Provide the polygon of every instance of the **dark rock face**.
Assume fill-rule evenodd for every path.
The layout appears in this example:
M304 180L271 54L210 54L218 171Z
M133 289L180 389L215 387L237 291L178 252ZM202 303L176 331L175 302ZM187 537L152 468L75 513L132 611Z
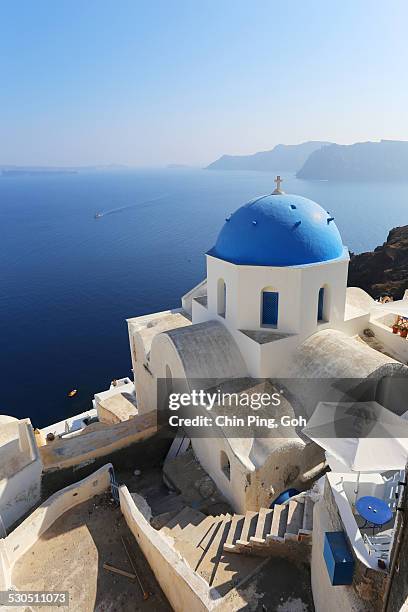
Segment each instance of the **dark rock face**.
M372 252L363 253L358 255L351 254L348 279L348 285L359 287L369 293L372 297L376 298L387 295L391 296L395 299L401 299L408 288L408 226L393 228L389 233L387 240L383 245L378 247Z

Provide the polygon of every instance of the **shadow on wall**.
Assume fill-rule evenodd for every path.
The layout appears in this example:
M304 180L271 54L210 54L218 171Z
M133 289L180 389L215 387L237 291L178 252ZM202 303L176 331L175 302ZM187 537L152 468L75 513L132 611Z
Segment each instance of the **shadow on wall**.
M45 499L49 496L62 488L78 481L86 477L107 463L111 463L114 467L116 472L130 470L161 466L172 443L172 439L166 437L159 432L153 436L145 440L131 444L125 448L120 449L96 459L91 462L87 462L83 465L72 466L68 468L53 471L45 472L43 476L41 498Z

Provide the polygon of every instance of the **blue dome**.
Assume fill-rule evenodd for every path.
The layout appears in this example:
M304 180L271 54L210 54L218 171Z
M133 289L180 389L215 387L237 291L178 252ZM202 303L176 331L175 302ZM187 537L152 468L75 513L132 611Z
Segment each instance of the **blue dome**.
M283 194L262 196L242 206L227 219L219 235L215 245L207 254L237 264L263 266L294 266L329 261L341 257L344 251L341 237L332 216L314 201L297 195Z

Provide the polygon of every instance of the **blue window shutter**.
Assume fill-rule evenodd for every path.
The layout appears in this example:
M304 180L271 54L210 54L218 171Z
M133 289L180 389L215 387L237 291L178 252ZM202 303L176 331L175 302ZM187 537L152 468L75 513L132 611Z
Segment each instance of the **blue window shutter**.
M277 326L278 322L279 292L272 292L264 291L262 294L262 325L270 325Z
M318 304L318 321L322 321L324 316L324 296L325 290L322 286L319 291Z

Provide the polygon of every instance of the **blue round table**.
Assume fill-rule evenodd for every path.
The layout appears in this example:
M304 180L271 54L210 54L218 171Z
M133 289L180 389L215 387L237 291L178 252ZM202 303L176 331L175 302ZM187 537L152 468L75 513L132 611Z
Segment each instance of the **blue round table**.
M363 496L356 503L356 510L361 517L365 519L364 528L368 522L374 527L383 525L391 520L393 515L386 502L378 498L371 496Z

